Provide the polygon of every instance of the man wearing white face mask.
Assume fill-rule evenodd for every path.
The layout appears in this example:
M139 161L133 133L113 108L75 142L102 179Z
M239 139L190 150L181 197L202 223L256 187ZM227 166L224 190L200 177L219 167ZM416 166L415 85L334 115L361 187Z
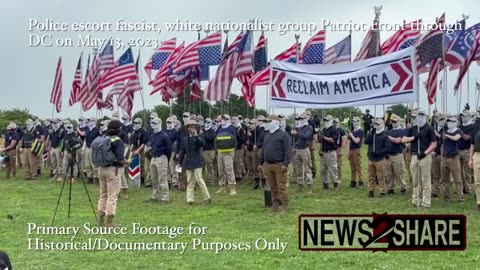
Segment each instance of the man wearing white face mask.
M329 189L330 178L333 183L335 190L338 190L341 181L338 177L338 170L336 150L337 147L338 133L333 124L333 117L330 115L326 115L323 120L325 127L319 135L319 140L321 143L321 148L319 152L321 159L321 177L323 184L324 190Z
M100 130L96 126L96 119L92 116L87 124L88 129L84 132L78 129L76 130L81 136L85 136L85 145L86 147L85 152L84 167L87 174L88 182L91 183L98 183L98 171L97 167L93 165L92 160L92 152L91 145L94 139L100 136Z
M469 149L471 144L471 140L474 135L473 119L473 115L469 110L464 110L461 115L462 124L460 125L460 129L463 133L462 137L458 143L459 155L461 170L461 176L463 185L464 193L466 194L470 193L470 186L473 182L473 173L472 169L468 166L469 160Z
M51 181L57 180L58 181L63 181L63 169L61 165L62 154L61 143L64 138L64 130L60 126L59 119L55 118L52 122L52 132L49 136L48 148L51 159L51 170L54 175Z
M368 150L367 155L369 160L368 165L368 175L369 179L368 190L369 188L368 197L373 199L375 191L376 185L377 180L380 191L380 196L382 197L386 195L385 178L385 158L388 148L388 138L385 131L385 124L384 119L378 118L374 120L373 128L370 132L365 138L365 142L368 146Z
M186 141L189 135L188 129L184 125L190 120L196 120L195 116L190 114L189 112L184 112L182 116L183 126L179 128L178 132L176 149L172 150L176 153L175 159L178 160L180 150L183 146L182 143ZM185 165L186 164L180 164L182 167L182 172L179 174L177 182L177 186L179 190L184 191L186 190L187 184Z
M423 208L423 209L431 207L431 170L432 156L430 155L435 149L437 141L433 130L427 122L427 117L425 111L420 108L413 112L412 113L412 122L413 126L408 130L407 136L402 138L402 143L411 143L411 148L412 158L410 167L411 169L413 184L413 188L412 203L414 206ZM421 190L423 194L419 194Z
M177 174L175 167L176 169L177 162L175 161L175 157L177 153L177 144L178 132L179 131L174 128L173 118L172 117L168 117L166 121L166 128L165 132L169 138L172 145L172 155L169 161L169 170L168 174L169 178L169 183L170 183L174 186L178 186L178 172Z
M133 130L132 124L129 116L127 115L123 115L121 119L122 119L122 129L127 135L129 141L131 137L132 136Z
M243 158L243 152L246 139L246 132L243 128L238 117L232 117L232 126L235 128L236 132L237 142L237 146L235 152L234 162L235 178L236 182L237 182L241 181L242 177L242 173L244 169Z
M34 128L33 121L29 118L26 122L26 127L23 135L20 152L21 150L22 163L24 168L25 174L25 180L36 180L37 169L37 165L35 157L32 153L32 145L35 139L38 139L40 135L38 131Z
M401 194L406 194L406 183L404 179L403 172L404 165L403 152L403 145L400 140L405 136L405 131L401 128L400 124L401 118L396 115L392 115L390 119L390 124L392 125L392 129L387 131L389 143L387 148L386 163L387 190L387 194L394 194L395 184L398 186Z
M446 121L447 125L447 129L444 134L443 143L443 157L441 165L442 171L442 183L445 188L444 195L444 200L449 202L450 198L450 189L451 183L450 179L453 178L453 182L456 184L457 196L458 202L463 203L464 201L463 186L460 173L461 172L460 168L459 151L458 146L459 142L462 137L463 133L460 129L457 128L457 120L455 116L449 116Z
M434 127L435 133L437 140L437 144L435 150L432 154L432 166L431 170L432 180L432 198L438 197L440 193L441 189L441 183L442 179L441 172L442 154L441 156L442 150L442 140L446 123L445 120L445 116L438 112L435 116L435 123Z
M264 144L261 151L260 162L263 165L258 169L264 172L271 190L272 198L272 211L276 212L279 210L285 214L288 210L288 206L289 202L287 182L288 182L288 167L291 160L292 146L290 136L285 132L280 129L280 118L276 115L270 115L267 119L267 126L266 124L267 133L264 139Z
M142 127L143 121L141 118L135 118L133 125L133 129L134 131L130 140L130 144L132 148L132 155L140 154L140 167L141 173L140 184L144 183L145 181L146 170L148 170L149 164L145 160L145 148L149 138L148 138L146 130Z
M216 131L217 135L215 142L218 153L217 159L219 175L219 184L220 188L216 193L222 193L226 192L226 185L228 184L230 191L230 195L236 195L236 183L234 169L234 159L235 151L237 144L237 138L235 128L231 126L231 120L230 115L226 114L222 117L221 127Z
M361 145L364 137L364 134L360 124L360 117L353 117L351 122L352 122L353 129L352 132L348 133L348 137L350 141L349 148L349 156L348 156L350 163L352 180L351 181L350 187L353 188L357 187L362 188L364 185L362 173Z
M210 118L205 119L203 132L201 136L205 142L203 149L202 154L205 164L203 172L204 176L204 180L210 185L214 184L217 172L215 158L215 148L214 144L216 135L216 133L213 127L212 119Z
M260 161L261 150L264 144L264 140L265 134L269 131L266 131L265 123L266 119L263 115L258 115L256 121L257 124L254 133L255 145L253 146L253 150L256 155L256 163L259 163ZM262 188L266 183L265 178L263 172L257 170L257 176L255 179L255 184L254 189L257 189L261 184Z
M296 121L296 125L295 130L291 130L291 135L295 136L296 139L295 146L293 163L294 163L297 185L297 191L302 192L305 183L307 186L307 193L312 193L313 178L312 175L312 164L309 146L313 136L313 127L308 124L308 120L306 114L301 114Z

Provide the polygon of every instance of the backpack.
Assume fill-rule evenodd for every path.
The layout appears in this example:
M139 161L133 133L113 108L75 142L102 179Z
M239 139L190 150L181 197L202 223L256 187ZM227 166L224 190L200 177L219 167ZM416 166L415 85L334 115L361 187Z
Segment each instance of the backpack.
M112 143L120 139L118 136L106 137L101 136L94 139L91 146L92 152L92 162L94 166L100 167L104 167L111 166L116 160L114 155L112 151Z

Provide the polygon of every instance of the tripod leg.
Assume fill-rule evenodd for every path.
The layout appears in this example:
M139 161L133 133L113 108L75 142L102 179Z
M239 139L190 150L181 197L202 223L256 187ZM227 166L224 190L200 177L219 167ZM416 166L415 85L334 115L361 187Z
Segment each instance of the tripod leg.
M51 225L53 226L54 224L55 219L57 212L61 197L62 197L63 192L65 185L65 181L63 181L60 193L59 194L56 206L54 213L54 214Z
M83 174L80 174L80 177L86 193L90 204L92 209L92 211L97 223L98 223L98 218L94 207L90 196L88 190L86 183L85 183ZM79 171L80 171L80 165L75 159L75 163Z

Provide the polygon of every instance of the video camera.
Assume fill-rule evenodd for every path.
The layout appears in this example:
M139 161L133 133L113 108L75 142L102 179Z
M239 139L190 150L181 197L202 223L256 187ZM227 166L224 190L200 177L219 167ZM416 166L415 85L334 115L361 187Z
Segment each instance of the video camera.
M76 137L72 137L72 138L67 139L64 143L65 150L69 153L75 153L75 152L83 147L83 142L80 138Z

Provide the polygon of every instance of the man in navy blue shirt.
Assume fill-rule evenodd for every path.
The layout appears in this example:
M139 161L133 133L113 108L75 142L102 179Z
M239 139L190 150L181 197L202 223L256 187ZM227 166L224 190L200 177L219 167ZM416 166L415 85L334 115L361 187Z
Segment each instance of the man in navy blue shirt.
M450 201L450 179L453 178L453 181L456 186L458 202L464 203L464 199L463 188L463 184L461 180L460 172L459 145L458 147L459 142L464 135L462 131L457 128L457 120L455 116L450 116L446 118L447 125L447 129L444 133L443 138L443 157L441 165L442 169L442 182L445 189L444 197L445 201Z
M472 169L468 166L469 158L469 151L471 140L474 135L473 133L474 129L473 122L473 115L469 110L465 110L460 114L462 121L459 129L463 132L462 137L458 143L460 163L461 169L461 176L465 195L470 192L470 186L473 182L473 173Z
M8 161L5 162L6 166L6 179L9 179L11 175L15 178L16 176L16 147L19 140L18 136L15 130L17 125L14 123L10 123L7 128L2 145L0 149L0 152L2 152L8 156Z
M159 200L162 202L168 203L170 199L169 198L168 171L169 161L172 153L171 142L167 134L162 129L162 122L160 118L155 118L150 122L153 132L153 133L150 139L151 147L151 153L152 157L150 165L150 171L152 179L153 192L150 200L146 202L158 202ZM160 200L160 193L162 194Z
M219 178L219 184L220 188L216 193L222 193L226 192L226 185L228 184L230 191L230 195L236 195L236 182L234 170L234 162L235 148L231 149L227 149L219 150L217 158ZM217 137L223 134L228 134L232 136L236 141L237 139L236 132L235 128L231 124L231 119L229 114L223 114L221 122L221 126L216 130Z
M445 116L437 112L435 116L435 121L433 126L437 140L437 144L435 149L432 155L432 167L431 171L432 177L432 198L438 197L440 193L441 189L441 172L442 168L441 167L442 157L441 152L443 140L443 135L446 123L445 120Z
M60 125L61 124L58 118L54 118L52 121L52 130L49 136L48 149L50 157L51 165L51 170L54 175L51 181L57 180L58 181L63 181L63 167L61 166L62 154L62 148L61 142L62 143L65 131Z
M394 194L395 183L399 186L400 191L401 195L406 193L406 183L404 179L403 171L404 165L404 160L403 155L404 147L401 140L406 134L405 130L401 128L400 122L402 119L396 115L392 115L390 121L392 129L388 130L387 133L389 141L386 158L386 166L387 188L388 189L387 194Z
M336 152L337 154L338 177L339 181L341 181L342 177L342 166L343 162L342 161L343 151L343 147L345 143L346 139L346 132L340 127L340 123L339 118L334 118L333 124L334 128L336 128L338 133L338 137L336 142L337 146Z
M91 183L98 183L98 171L97 167L93 165L92 160L92 154L91 145L93 141L96 137L100 136L100 131L97 127L96 119L93 117L87 118L87 127L86 131L83 131L78 128L77 129L78 134L85 137L84 168L87 174L88 182Z
M176 168L177 163L175 158L178 150L177 149L177 140L179 135L179 131L174 127L174 120L172 117L168 117L166 121L166 128L165 132L169 138L172 146L172 155L169 161L169 170L168 175L169 181L173 186L177 187L178 185L177 180L178 182L178 173L177 173L175 168Z
M348 157L350 162L351 174L352 179L351 182L350 187L353 188L357 187L362 188L364 185L362 174L362 165L361 146L364 135L363 131L360 124L360 118L355 116L351 120L353 128L352 132L348 133L348 137L350 141L349 148L349 155Z
M385 184L385 158L388 148L388 138L386 134L385 129L384 120L378 117L374 122L373 128L366 137L365 142L368 146L368 150L367 155L369 160L368 164L368 168L369 182L368 187L369 191L368 196L370 198L374 197L375 188L377 180L380 191L380 196L382 197L386 195Z

